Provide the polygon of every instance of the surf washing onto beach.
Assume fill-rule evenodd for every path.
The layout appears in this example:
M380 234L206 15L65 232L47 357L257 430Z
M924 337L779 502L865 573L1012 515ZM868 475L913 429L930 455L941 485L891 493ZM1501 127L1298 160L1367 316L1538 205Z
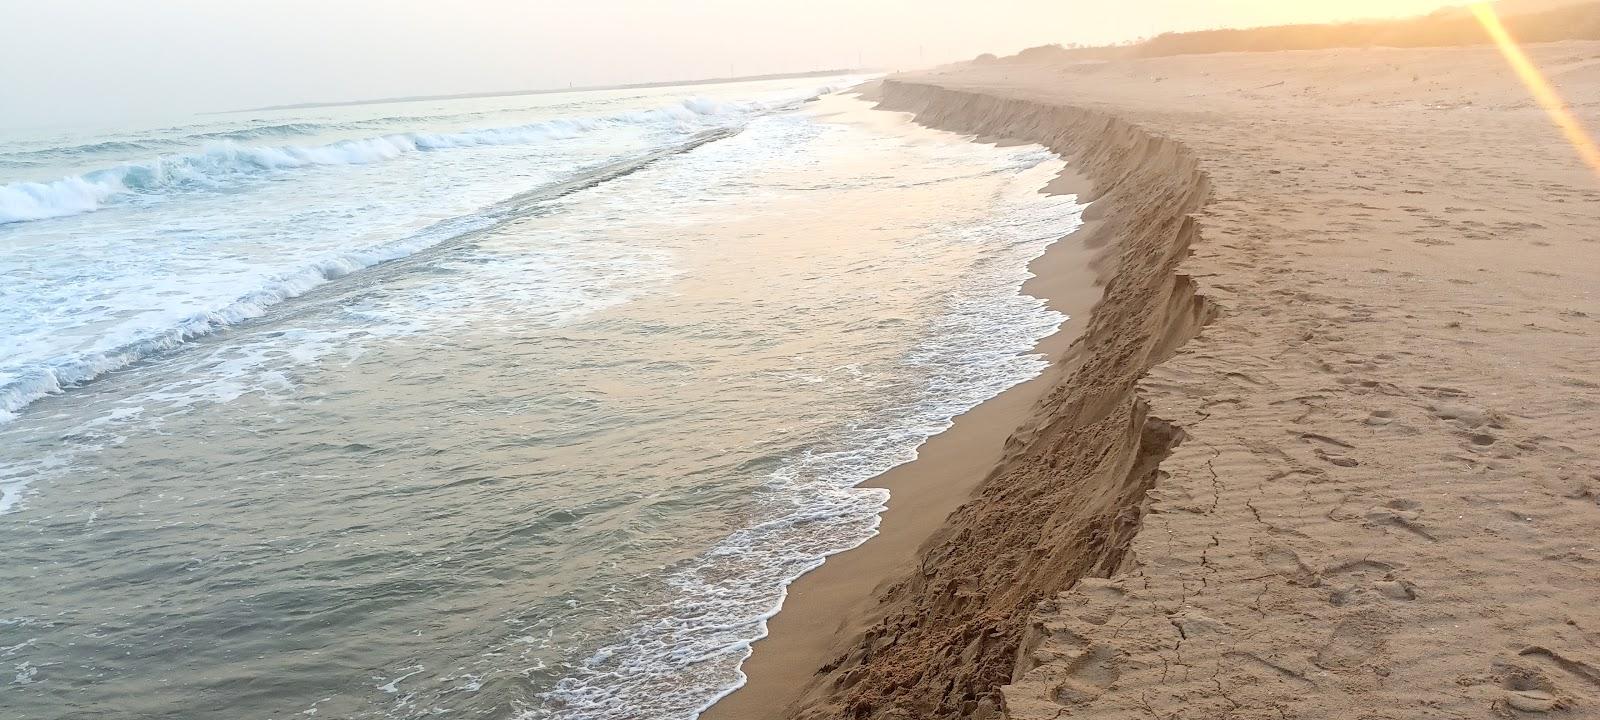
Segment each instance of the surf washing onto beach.
M916 456L916 447L964 412L1045 368L1033 346L1066 318L1021 291L1030 263L1080 222L1075 197L1040 193L1064 165L1042 146L994 146L921 127L845 92L863 77L826 77L723 84L214 114L171 126L5 135L0 145L0 609L0 659L15 680L4 692L6 712L29 718L375 718L466 717L690 719L744 681L739 668L793 579L873 535L888 493L858 484Z

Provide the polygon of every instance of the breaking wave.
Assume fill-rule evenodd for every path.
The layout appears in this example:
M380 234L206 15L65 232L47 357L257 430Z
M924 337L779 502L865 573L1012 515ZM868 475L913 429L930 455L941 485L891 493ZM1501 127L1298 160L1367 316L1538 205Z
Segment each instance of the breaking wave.
M406 237L369 247L349 249L309 260L306 264L271 277L260 286L243 290L234 300L220 307L189 314L162 328L141 328L128 335L101 338L96 349L62 355L45 362L6 368L0 365L0 423L12 420L20 409L43 397L56 394L157 353L164 352L233 325L262 316L274 305L300 296L324 284L377 265L404 258L468 234L526 214L544 202L621 177L671 155L680 154L731 135L737 130L721 129L702 132L678 143L632 158L580 170L564 180L511 197L473 214L442 220Z
M405 132L317 145L247 145L240 141L285 134L307 134L326 131L329 126L301 123L268 126L195 137L214 143L201 152L158 156L150 161L125 164L46 182L21 181L0 186L0 224L34 221L93 212L123 197L223 189L239 181L264 174L315 166L371 164L415 153L481 146L539 143L578 136L595 130L622 125L690 126L718 124L719 119L773 109L775 104L755 102L732 103L706 98L691 98L667 107L608 116L556 119L515 126L447 132ZM133 143L117 143L120 150L138 146Z

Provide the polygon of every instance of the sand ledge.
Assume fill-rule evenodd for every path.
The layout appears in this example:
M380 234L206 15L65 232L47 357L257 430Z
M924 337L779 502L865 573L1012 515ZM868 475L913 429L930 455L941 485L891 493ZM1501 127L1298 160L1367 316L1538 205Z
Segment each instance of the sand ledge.
M1170 356L1217 313L1189 278L1176 271L1199 232L1190 214L1208 198L1209 182L1185 147L1112 116L1092 110L892 80L884 82L881 107L914 113L918 122L935 128L1042 144L1063 156L1094 183L1095 212L1103 222L1080 242L1101 251L1095 263L1104 282L1103 295L1063 362L1055 384L1008 442L1005 455L971 497L922 548L921 570L885 590L875 614L879 619L848 649L826 665L794 712L798 717L996 717L1001 710L1000 690L1019 669L1019 649L1035 642L1028 618L1037 604L1085 576L1107 576L1124 566L1126 548L1141 524L1143 495L1156 481L1158 464L1182 438L1182 429L1150 415L1136 388L1146 369Z
M862 718L1356 718L1591 717L1600 706L1600 546L1600 358L1593 351L1600 315L1600 279L1585 270L1600 259L1600 186L1492 47L1240 54L1097 64L967 67L889 82L882 102L942 129L1046 143L1098 184L1100 229L1086 239L1106 288L1082 338L1053 372L1057 381L971 496L923 546L905 576L889 581L795 702L786 689L751 717ZM1527 47L1586 123L1600 126L1600 42Z
M1175 271L1200 279L1210 306L1226 309L1138 382L1154 413L1182 427L1187 437L1161 462L1159 481L1144 494L1143 523L1114 572L1095 571L1034 607L999 695L1009 718L1359 718L1594 717L1600 710L1600 549L1593 532L1600 520L1600 357L1594 354L1600 289L1600 183L1494 48L1483 46L1219 55L1105 64L967 69L916 79L949 90L1114 115L1198 158L1211 196L1184 216L1206 239L1189 243ZM1587 126L1600 128L1600 42L1566 42L1524 47ZM958 717L963 712L892 691L843 711L869 717ZM1026 584L1073 554L1052 544L1032 559L998 545L982 553ZM1135 178L1103 175L1113 162L1088 173L1131 193L1125 221L1173 201ZM971 635L949 633L912 662L938 677L948 659L973 651ZM962 687L946 674L936 698L974 691L973 717L985 715L984 687ZM1078 511L1071 503L1005 516L1056 523ZM1025 472L1017 489L984 487L976 501L1001 504L1029 493ZM973 540L1026 537L992 525L969 525ZM1061 444L1061 482L1074 483L1073 445ZM1123 167L1150 149L1132 139L1121 148Z
M1121 566L1128 543L1139 527L1141 499L1156 479L1156 465L1182 437L1182 429L1150 416L1134 387L1144 368L1169 356L1215 313L1190 280L1173 272L1197 233L1186 213L1204 200L1208 183L1184 149L1105 114L890 80L876 94L882 108L913 113L919 124L995 141L1043 144L1074 163L1050 189L1095 199L1083 228L1061 242L1031 268L1038 276L1024 291L1067 305L1075 320L1043 348L1058 360L1045 374L974 410L922 449L918 461L883 478L895 491L880 539L837 557L799 583L746 668L752 682L705 717L985 717L997 713L1000 686L1011 678L1032 606L1086 574L1106 574ZM914 510L895 515L907 503L945 508L936 515ZM1062 448L1082 448L1066 458Z

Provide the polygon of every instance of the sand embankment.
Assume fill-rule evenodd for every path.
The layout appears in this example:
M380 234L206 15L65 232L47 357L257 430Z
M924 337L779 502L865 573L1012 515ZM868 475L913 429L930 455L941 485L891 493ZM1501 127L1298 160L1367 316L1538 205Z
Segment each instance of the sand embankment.
M766 716L822 718L1481 717L1489 713L1594 717L1600 704L1600 352L1600 184L1490 47L1220 55L1072 65L990 65L888 82L882 102L934 127L1049 144L1093 182L1100 225L1082 241L1097 254L1105 294L997 464L917 553L917 560L830 637L831 656L802 686L765 692ZM1600 43L1558 43L1529 49L1590 127L1600 125Z

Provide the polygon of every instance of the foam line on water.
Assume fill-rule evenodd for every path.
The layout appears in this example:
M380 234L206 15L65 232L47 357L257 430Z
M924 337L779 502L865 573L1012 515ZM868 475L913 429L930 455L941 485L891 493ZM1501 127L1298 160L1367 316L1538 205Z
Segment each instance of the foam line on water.
M0 424L13 419L20 410L38 399L90 381L106 373L127 366L153 354L172 350L190 341L265 314L271 307L358 271L414 255L444 243L537 211L544 203L625 176L662 159L734 135L735 128L702 131L684 141L634 158L589 168L561 181L508 199L470 215L442 221L399 240L316 259L295 270L273 276L257 288L220 307L186 315L167 327L141 331L129 337L108 339L101 343L103 349L60 356L42 364L0 370Z
M754 643L767 635L767 621L783 607L790 583L820 565L826 557L858 546L876 534L888 496L885 490L861 487L865 481L915 458L922 442L950 428L955 417L1044 370L1048 361L1027 351L1066 320L1042 300L1021 293L1023 283L1032 276L1025 267L1052 242L1079 227L1082 208L1072 197L1036 195L1032 193L1064 165L1046 149L1037 146L1008 149L1014 183L1029 190L1020 200L997 207L993 216L975 224L933 230L945 240L985 246L992 253L976 264L906 361L926 370L926 385L917 399L848 428L834 449L790 456L769 482L781 505L775 517L731 534L705 554L672 570L665 581L675 591L672 601L642 609L635 626L585 659L542 698L546 705L520 715L521 720L621 720L644 716L674 720L690 720L746 682L741 668Z
M317 145L246 145L237 141L282 132L310 131L310 126L281 125L226 133L201 152L158 156L152 160L107 168L45 182L23 181L0 185L0 225L48 219L93 212L123 197L224 189L261 175L317 166L371 164L416 153L485 146L539 143L569 138L606 128L631 125L693 128L696 124L717 124L781 107L794 102L734 102L705 98L689 98L667 107L595 117L559 118L520 125L449 132L405 132Z

